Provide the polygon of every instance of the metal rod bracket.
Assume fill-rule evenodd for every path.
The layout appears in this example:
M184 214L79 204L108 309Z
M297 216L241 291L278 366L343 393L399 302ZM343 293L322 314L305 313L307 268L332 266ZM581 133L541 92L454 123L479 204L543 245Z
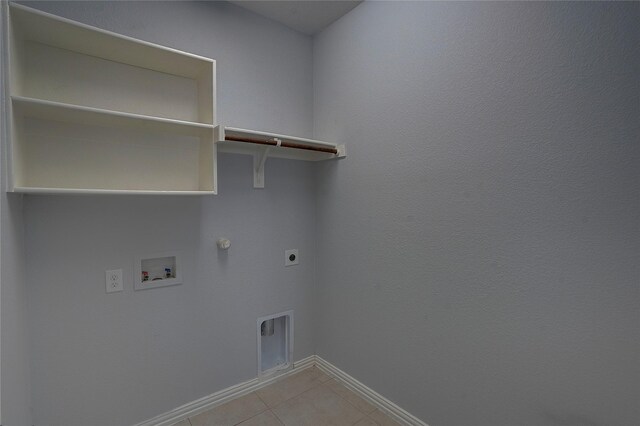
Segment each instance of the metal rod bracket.
M264 170L265 164L270 149L268 146L259 151L256 152L253 157L254 181L253 188L264 188L265 184Z

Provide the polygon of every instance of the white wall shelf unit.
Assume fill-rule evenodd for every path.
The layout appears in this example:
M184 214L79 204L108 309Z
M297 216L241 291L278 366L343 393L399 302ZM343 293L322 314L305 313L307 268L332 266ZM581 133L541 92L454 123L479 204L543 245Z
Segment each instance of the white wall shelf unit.
M253 155L254 188L264 188L264 170L266 159L272 157L308 161L318 161L345 158L346 154L345 146L322 141L278 134L266 132L229 127L219 125L214 128L214 138L219 152Z
M9 64L5 96L10 117L10 140L6 150L10 163L9 191L30 193L159 194L193 195L215 194L217 189L216 156L213 133L215 122L215 61L209 59L113 33L15 4L10 4L7 23L8 48L3 53Z

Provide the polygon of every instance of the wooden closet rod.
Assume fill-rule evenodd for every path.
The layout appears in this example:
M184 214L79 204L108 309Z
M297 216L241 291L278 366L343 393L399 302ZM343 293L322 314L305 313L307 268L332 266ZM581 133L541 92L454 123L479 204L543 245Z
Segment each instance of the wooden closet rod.
M299 143L288 142L282 141L279 146L289 148L300 149L330 153L337 155L338 153L337 148L325 147L320 147L298 144ZM226 135L224 140L231 141L250 143L273 146L278 146L278 142L272 139L270 140L265 140L253 138L245 138L228 135Z

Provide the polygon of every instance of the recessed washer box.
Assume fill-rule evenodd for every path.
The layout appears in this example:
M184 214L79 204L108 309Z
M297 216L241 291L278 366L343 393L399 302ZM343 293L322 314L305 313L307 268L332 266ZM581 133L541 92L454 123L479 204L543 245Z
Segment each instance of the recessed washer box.
M182 283L182 274L180 256L177 252L170 252L166 253L159 253L143 256L136 257L134 265L134 290L142 290L183 284Z

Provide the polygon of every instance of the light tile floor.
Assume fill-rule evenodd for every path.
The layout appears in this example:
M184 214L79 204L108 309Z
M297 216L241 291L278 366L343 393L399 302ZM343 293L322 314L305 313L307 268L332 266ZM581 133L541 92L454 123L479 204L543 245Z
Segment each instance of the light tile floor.
M311 367L259 390L177 423L173 426L350 426L399 426L399 424L335 380L325 374L315 367Z

